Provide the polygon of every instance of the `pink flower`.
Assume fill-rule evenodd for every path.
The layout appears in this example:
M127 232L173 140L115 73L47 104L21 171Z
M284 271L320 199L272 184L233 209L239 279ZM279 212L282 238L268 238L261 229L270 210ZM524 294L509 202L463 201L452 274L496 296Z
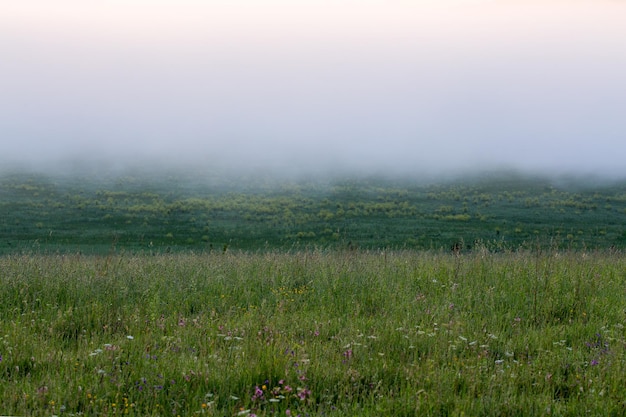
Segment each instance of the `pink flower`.
M305 400L311 393L311 391L307 389L303 389L297 394L300 400Z
M255 386L255 391L252 397L252 401L258 401L256 400L262 399L264 394L262 389L257 386Z

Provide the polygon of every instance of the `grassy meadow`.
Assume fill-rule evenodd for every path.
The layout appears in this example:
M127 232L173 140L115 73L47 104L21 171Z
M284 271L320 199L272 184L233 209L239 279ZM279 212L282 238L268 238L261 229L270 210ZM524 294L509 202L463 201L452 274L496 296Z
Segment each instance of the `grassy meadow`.
M626 259L620 251L562 251L541 249L495 253L482 246L470 252L332 250L188 253L153 256L112 253L107 256L15 254L0 256L0 415L78 415L337 416L415 416L624 415L626 411L626 300Z
M332 248L447 250L455 244L469 250L479 242L493 251L528 249L539 243L545 248L555 246L572 250L626 249L626 181L596 183L526 176L505 172L432 183L420 178L346 177L307 179L201 173L164 172L126 172L108 175L87 174L59 175L20 172L0 174L0 254L31 253L62 253L105 254L112 250L143 254L222 251L228 249L245 251Z

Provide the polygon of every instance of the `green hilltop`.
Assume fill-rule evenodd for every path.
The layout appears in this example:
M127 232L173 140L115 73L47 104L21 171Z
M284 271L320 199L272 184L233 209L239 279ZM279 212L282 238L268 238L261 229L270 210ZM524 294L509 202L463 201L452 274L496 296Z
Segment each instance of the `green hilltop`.
M260 175L202 175L167 172L163 173L128 171L112 175L66 175L17 172L0 174L0 253L61 252L104 253L121 250L136 253L241 250L249 251L330 248L447 250L451 248L470 250L478 245L496 251L541 245L570 249L599 249L626 247L626 181L593 183L501 172L435 182L406 177L398 178L351 176L288 180Z

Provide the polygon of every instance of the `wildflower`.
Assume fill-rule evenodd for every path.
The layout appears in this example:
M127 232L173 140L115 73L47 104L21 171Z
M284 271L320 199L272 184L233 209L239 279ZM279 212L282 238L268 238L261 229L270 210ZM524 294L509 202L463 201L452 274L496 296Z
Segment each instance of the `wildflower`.
M343 354L343 356L347 358L348 359L349 359L353 356L353 352L350 348L349 350L346 350Z
M131 335L127 335L126 337L128 340L132 340L135 338Z
M95 356L103 352L103 350L101 349L97 349L95 350L88 355L90 356Z
M297 396L298 396L300 400L305 400L311 393L311 391L307 389L302 389L298 392Z
M251 401L256 401L262 399L264 394L262 389L257 386L255 386L255 390L253 395L251 399L253 400Z

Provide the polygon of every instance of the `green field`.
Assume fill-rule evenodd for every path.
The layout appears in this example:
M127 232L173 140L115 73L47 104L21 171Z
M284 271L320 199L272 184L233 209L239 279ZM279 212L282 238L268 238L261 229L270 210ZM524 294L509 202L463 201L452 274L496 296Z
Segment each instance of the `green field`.
M342 178L283 180L265 176L241 177L126 172L122 175L47 175L21 172L0 175L0 415L309 416L424 416L626 415L626 300L626 257L626 182L591 184L503 173L434 183L416 179Z
M111 176L83 175L4 174L0 176L0 253L107 253L112 250L125 250L134 253L156 253L188 251L200 252L229 249L250 250L326 248L399 249L439 250L458 245L469 250L478 243L493 250L514 250L536 246L581 249L624 248L626 244L626 181L599 185L561 182L539 177L528 177L502 172L455 181L428 182L415 178L394 179L353 177L287 180L260 175L240 176L142 172L135 171Z
M481 247L468 254L417 252L316 251L248 253L176 254L153 256L12 255L0 257L0 412L4 415L91 415L234 416L238 415L413 416L625 415L626 411L626 302L626 262L621 254L538 251L493 254Z

